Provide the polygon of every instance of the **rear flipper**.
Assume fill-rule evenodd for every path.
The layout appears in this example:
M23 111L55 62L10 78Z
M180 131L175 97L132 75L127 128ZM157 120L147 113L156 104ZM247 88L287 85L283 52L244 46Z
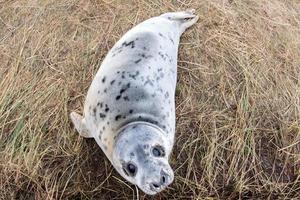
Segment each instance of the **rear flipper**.
M86 128L85 119L80 115L75 112L71 112L70 117L73 123L75 128L81 136L87 138L91 138L93 137L90 133L88 129Z
M176 12L171 12L163 14L161 16L173 21L177 21L179 22L180 34L182 34L185 30L191 26L196 23L199 18L196 14L195 16L195 9L191 9L191 10Z

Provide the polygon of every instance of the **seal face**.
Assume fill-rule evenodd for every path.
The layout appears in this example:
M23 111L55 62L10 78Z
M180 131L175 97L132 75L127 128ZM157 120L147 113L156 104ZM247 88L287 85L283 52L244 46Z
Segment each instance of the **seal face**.
M160 129L150 124L146 123L135 122L128 125L120 131L118 140L116 141L113 156L113 162L116 169L120 174L132 183L139 186L146 194L154 194L160 191L173 181L174 175L172 170L168 162L168 155L164 152L170 152L169 144L165 133Z
M127 32L113 47L103 61L88 91L84 108L84 118L73 111L70 115L71 119L79 134L85 137L93 137L116 169L125 179L136 185L147 194L153 195L161 191L173 181L174 175L168 161L173 146L175 131L175 92L177 76L177 59L179 40L182 33L197 21L198 17L194 14L194 10L187 11L166 13L157 17L151 18L139 24Z

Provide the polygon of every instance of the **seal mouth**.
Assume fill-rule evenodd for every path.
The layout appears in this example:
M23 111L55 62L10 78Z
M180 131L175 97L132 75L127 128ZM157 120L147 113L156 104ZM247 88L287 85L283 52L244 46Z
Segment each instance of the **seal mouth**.
M146 185L142 188L141 188L146 194L151 195L155 195L160 192L166 188L165 186L161 187L157 187L152 184L148 184Z
M161 191L167 187L165 186L160 186L157 184L154 183L150 184L150 190L156 193L157 193Z

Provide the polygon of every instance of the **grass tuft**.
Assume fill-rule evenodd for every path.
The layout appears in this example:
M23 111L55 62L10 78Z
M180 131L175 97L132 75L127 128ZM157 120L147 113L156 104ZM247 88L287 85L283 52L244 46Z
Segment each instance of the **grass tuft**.
M283 1L225 0L181 1L177 0L157 1L122 1L118 0L92 1L77 0L17 1L0 1L0 198L5 199L130 199L134 198L151 199L298 199L300 194L300 10L300 5L298 0ZM147 196L122 179L116 172L93 140L80 138L70 123L69 114L72 110L82 111L84 99L88 88L101 62L114 43L132 26L148 18L167 11L182 10L195 7L200 17L199 22L183 35L181 42L178 63L178 83L176 91L176 110L177 114L176 141L170 162L175 171L175 181L167 190L154 197Z

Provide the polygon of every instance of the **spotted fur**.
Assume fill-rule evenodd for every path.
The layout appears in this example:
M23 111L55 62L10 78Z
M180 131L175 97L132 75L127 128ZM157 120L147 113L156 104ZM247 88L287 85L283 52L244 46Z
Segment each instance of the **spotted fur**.
M78 132L85 137L93 137L119 173L127 180L136 185L147 194L157 194L173 181L173 172L168 162L169 157L173 146L175 133L175 92L177 76L177 56L180 37L183 32L197 21L198 17L191 10L182 12L166 13L157 17L151 18L141 23L130 30L113 46L102 63L88 91L85 103L84 118L73 112L71 118ZM135 175L131 177L124 169L127 163L134 164L137 171ZM154 149L157 155L164 155L160 158L156 158L151 152L155 145L159 145L158 149ZM164 150L163 154L157 153L159 148ZM131 172L134 167L131 165Z

